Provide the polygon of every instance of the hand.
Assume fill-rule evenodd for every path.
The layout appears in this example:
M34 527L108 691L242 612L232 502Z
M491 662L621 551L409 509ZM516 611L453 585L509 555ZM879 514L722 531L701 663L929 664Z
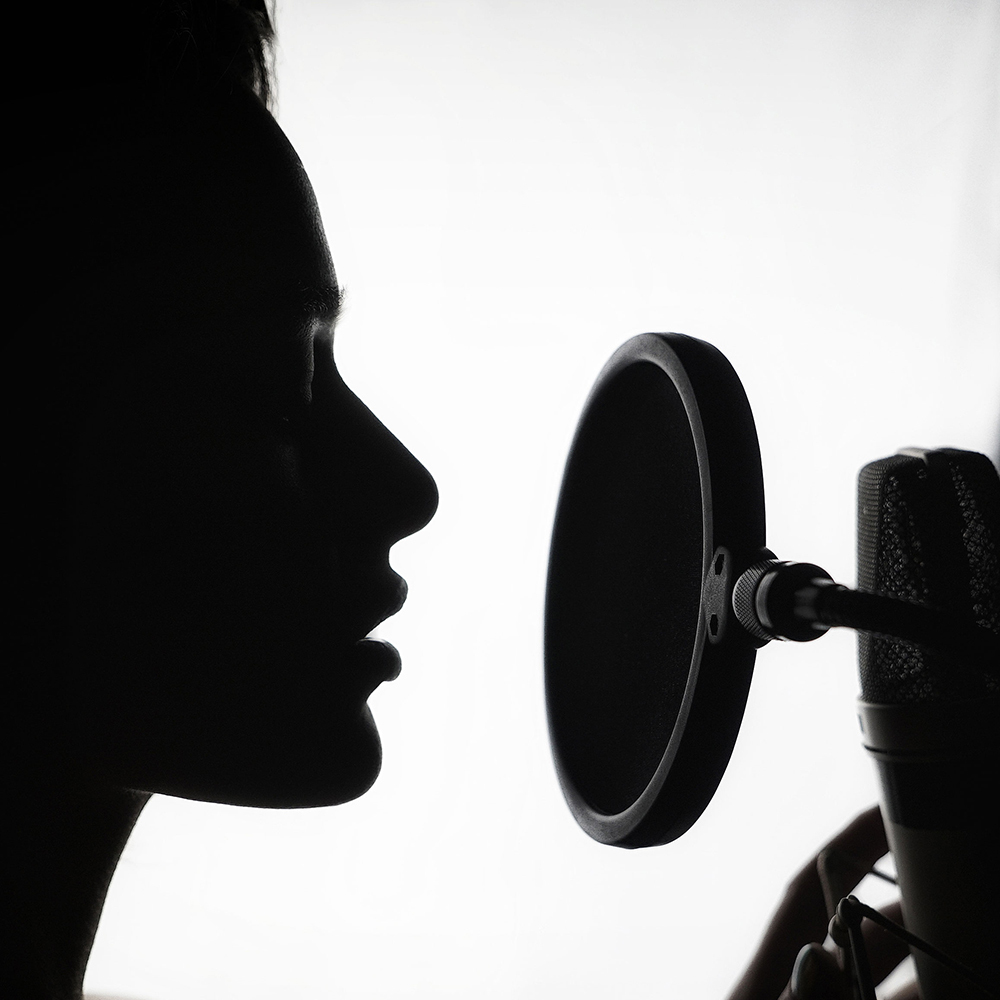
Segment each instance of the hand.
M792 879L757 951L728 1000L849 1000L852 996L839 951L823 947L828 927L839 900L849 894L888 850L888 846L879 808L875 806L859 815L820 850ZM861 925L874 982L881 982L909 954L905 944L869 920ZM891 1000L920 1000L915 983L906 984ZM892 920L902 923L898 901L881 910Z

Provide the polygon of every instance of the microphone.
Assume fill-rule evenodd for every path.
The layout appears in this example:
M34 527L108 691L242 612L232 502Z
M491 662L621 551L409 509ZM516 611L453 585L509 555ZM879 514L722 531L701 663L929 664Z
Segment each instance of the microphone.
M986 896L996 882L996 824L989 800L997 787L1000 671L1000 517L1000 480L986 457L952 450L908 453L862 470L858 591L837 584L818 565L780 561L765 546L764 499L759 448L751 410L739 378L723 354L707 343L677 334L643 334L621 345L600 373L583 410L568 458L553 527L545 610L545 684L552 754L565 799L580 826L595 840L626 848L658 846L684 835L708 805L729 761L743 715L758 648L775 639L813 641L834 625L861 630L861 715L865 745L875 760L883 790L883 813L898 869L907 927L943 961L916 955L923 1000L987 996L972 983L995 984L998 970L984 943L996 939L996 918ZM932 481L931 493L949 504L921 505L899 486L913 462L913 481ZM861 912L845 901L844 914Z
M924 1000L974 1000L988 995L985 984L1000 984L996 846L1000 839L1000 814L990 799L1000 785L1000 481L992 464L984 455L953 449L909 450L865 466L858 479L858 592L834 583L819 566L766 559L747 570L734 585L733 605L740 622L761 642L776 638L810 642L834 624L858 629L861 696L858 708L864 743L874 760L882 791L882 814L901 889L905 927L930 949L912 949Z
M996 802L1000 779L1000 653L966 648L957 656L930 644L905 644L883 636L859 635L860 715L864 743L875 762L882 790L882 813L897 871L906 928L974 972L992 990L1000 984L1000 933L997 848L1000 843L1000 811ZM1000 480L991 462L983 455L951 449L928 451L912 449L865 466L858 479L858 584L862 589L918 602L983 625L992 638L1000 629ZM978 998L986 994L929 955L913 949L923 1000Z

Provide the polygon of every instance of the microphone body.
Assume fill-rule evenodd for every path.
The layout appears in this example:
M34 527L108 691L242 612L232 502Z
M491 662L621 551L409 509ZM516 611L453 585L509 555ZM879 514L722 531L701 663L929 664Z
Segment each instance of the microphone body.
M997 849L1000 842L1000 821L994 799L1000 783L996 737L1000 711L996 698L939 704L881 705L861 702L859 708L864 744L874 759L881 787L883 820L896 868L906 928L970 970L981 981L996 990L1000 984L997 907L998 874ZM972 983L919 950L913 949L923 1000L978 1000L986 995Z

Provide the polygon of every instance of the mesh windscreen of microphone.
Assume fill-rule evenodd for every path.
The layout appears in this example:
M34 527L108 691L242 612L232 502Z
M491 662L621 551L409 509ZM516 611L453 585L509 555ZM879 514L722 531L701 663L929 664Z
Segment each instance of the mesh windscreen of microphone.
M1000 481L990 460L982 454L943 448L929 453L903 453L866 465L859 476L858 543L858 586L862 590L903 598L949 611L1000 634ZM998 681L978 671L958 670L948 659L885 637L859 636L859 664L862 700L869 703L890 704L971 699L1000 692Z

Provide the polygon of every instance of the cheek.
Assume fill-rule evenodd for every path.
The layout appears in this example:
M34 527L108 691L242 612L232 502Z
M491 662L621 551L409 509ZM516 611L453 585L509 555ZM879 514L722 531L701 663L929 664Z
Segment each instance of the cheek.
M361 689L336 659L347 638L339 609L346 605L347 581L339 565L337 540L300 483L295 451L278 437L243 438L140 435L109 429L82 452L77 493L78 544L71 569L77 610L75 695L82 747L101 774L127 786L214 801L281 806L333 804L360 795L377 776L380 760L379 740Z
M98 590L128 601L137 613L143 599L159 609L186 602L193 607L232 603L240 592L284 591L303 576L311 576L321 567L328 576L333 562L330 539L306 490L302 487L295 450L276 436L255 438L202 428L150 428L139 434L140 422L128 429L109 428L106 434L94 435L80 458L76 497L77 566L92 576Z
M128 435L108 436L84 453L77 497L77 547L72 567L80 621L88 646L128 669L133 662L167 661L180 674L233 664L279 667L282 663L314 660L347 641L341 619L349 587L330 521L322 518L300 484L293 450L278 438L246 439L147 435L141 447Z

